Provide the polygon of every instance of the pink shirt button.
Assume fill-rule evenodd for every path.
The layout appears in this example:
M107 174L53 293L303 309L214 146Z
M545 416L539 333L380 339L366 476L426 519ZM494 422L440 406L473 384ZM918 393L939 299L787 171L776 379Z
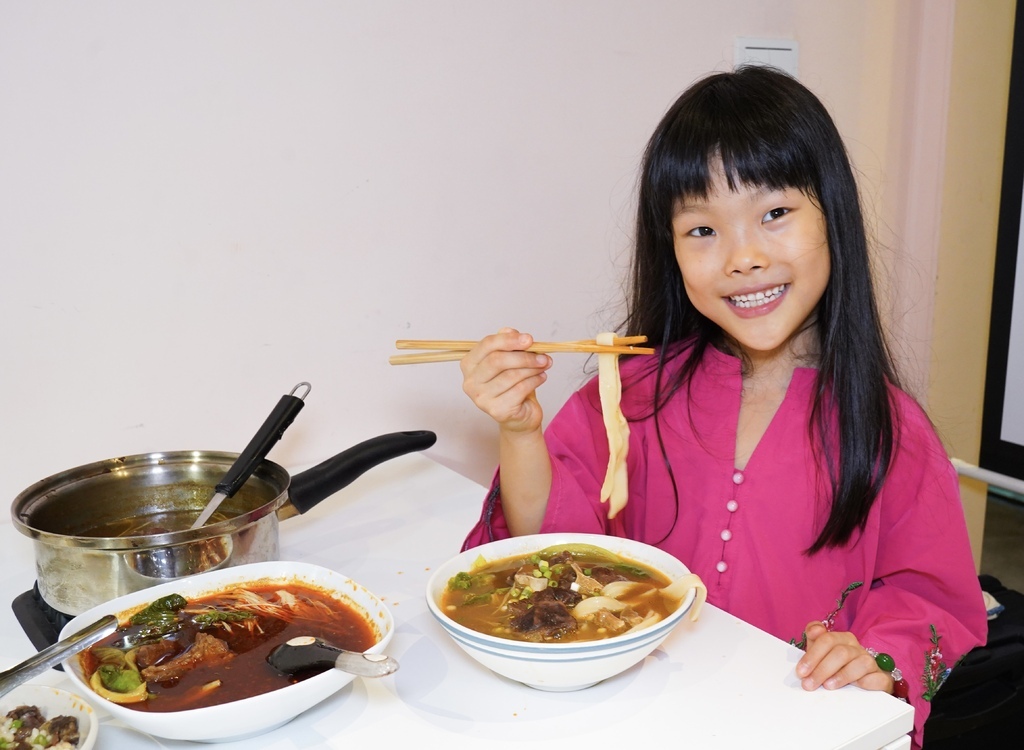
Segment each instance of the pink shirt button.
M725 561L721 561L717 563L716 568L719 573L723 573L727 571L728 566Z
M727 510L730 512L735 512L738 508L738 502L734 500L730 500L727 504Z
M736 470L733 475L732 478L733 483L738 485L743 483L744 479L744 475L742 471Z
M728 529L726 529L721 532L721 539L724 541L729 541L732 537L732 532Z

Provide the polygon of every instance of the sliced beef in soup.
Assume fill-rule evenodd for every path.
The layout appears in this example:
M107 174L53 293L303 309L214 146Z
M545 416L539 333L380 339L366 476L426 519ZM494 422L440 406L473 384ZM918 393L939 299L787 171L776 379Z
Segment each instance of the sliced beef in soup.
M136 664L140 670L154 665L178 652L180 648L177 644L177 640L163 639L154 642L145 644L139 647L136 653Z
M148 681L162 682L179 677L183 674L202 665L212 665L232 659L235 655L224 641L208 634L200 632L196 636L194 643L188 650L163 663L148 667L142 670L142 677Z
M513 630L522 634L529 640L556 640L576 631L577 623L567 606L550 594L542 597L543 592L538 592L528 609L510 620L510 626Z
M607 567L601 566L596 566L591 569L590 576L602 585L606 585L612 582L629 580L627 577Z

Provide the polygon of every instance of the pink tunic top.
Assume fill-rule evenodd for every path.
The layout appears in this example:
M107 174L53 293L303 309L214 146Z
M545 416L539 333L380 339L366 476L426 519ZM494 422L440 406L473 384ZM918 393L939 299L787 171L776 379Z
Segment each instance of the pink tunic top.
M629 537L662 548L682 560L708 587L708 602L781 639L799 643L807 621L833 619L835 630L854 632L863 646L892 655L910 687L910 700L915 708L915 744L919 744L931 697L957 659L987 639L987 618L968 540L956 473L926 416L908 395L892 389L899 429L892 469L863 529L847 546L805 556L828 514L828 484L808 430L817 371L797 368L782 404L743 471L733 468L741 389L740 360L711 349L691 381L660 414L661 436L674 471L679 506L651 418L637 418L649 413L654 384L649 360L634 358L623 362L623 411L630 419L628 505L610 522L599 495L609 456L595 378L572 396L544 433L552 461L553 483L541 532L574 531ZM479 522L466 539L464 549L507 535L496 478ZM669 377L680 365L680 356L667 366ZM839 599L852 585L860 583L849 592L837 613Z

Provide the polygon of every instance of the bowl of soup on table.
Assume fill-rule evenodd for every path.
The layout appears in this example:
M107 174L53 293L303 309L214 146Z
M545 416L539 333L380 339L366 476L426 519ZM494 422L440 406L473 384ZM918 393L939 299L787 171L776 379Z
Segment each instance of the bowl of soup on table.
M393 637L394 623L390 612L377 596L346 576L323 567L296 562L267 562L244 565L193 576L123 596L78 615L63 628L61 638L106 614L116 614L121 625L115 633L62 664L77 690L126 724L151 735L171 739L212 742L235 740L264 733L285 723L344 688L355 678L352 674L322 664L295 674L281 672L266 660L272 651L287 642L305 635L344 650L380 655Z
M436 568L427 585L427 601L430 612L461 649L493 672L532 687L554 692L583 689L625 671L655 650L689 611L695 620L706 593L703 584L682 562L660 549L631 540L597 535L552 533L517 537L493 542L463 552Z

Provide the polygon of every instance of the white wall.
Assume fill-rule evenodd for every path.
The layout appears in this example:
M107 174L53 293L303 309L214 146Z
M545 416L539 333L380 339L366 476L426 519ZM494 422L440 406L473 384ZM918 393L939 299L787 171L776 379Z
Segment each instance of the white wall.
M862 107L880 87L850 72L888 58L873 47L872 22L891 19L886 3L832 7L824 17L813 0L489 2L347 2L279 1L29 3L0 0L0 411L3 433L0 496L9 498L45 474L120 454L195 448L240 450L281 394L303 379L314 384L307 406L271 457L293 470L314 463L364 438L394 430L433 428L441 437L430 455L484 482L495 459L493 425L463 396L457 364L392 367L387 361L398 338L475 338L510 324L548 340L586 338L619 321L618 294L631 233L634 176L646 138L668 105L696 76L731 66L735 36L790 37L801 41L801 75L831 106L858 154L879 160L887 145L870 140L877 123ZM563 355L541 397L549 416L583 378L583 357Z

